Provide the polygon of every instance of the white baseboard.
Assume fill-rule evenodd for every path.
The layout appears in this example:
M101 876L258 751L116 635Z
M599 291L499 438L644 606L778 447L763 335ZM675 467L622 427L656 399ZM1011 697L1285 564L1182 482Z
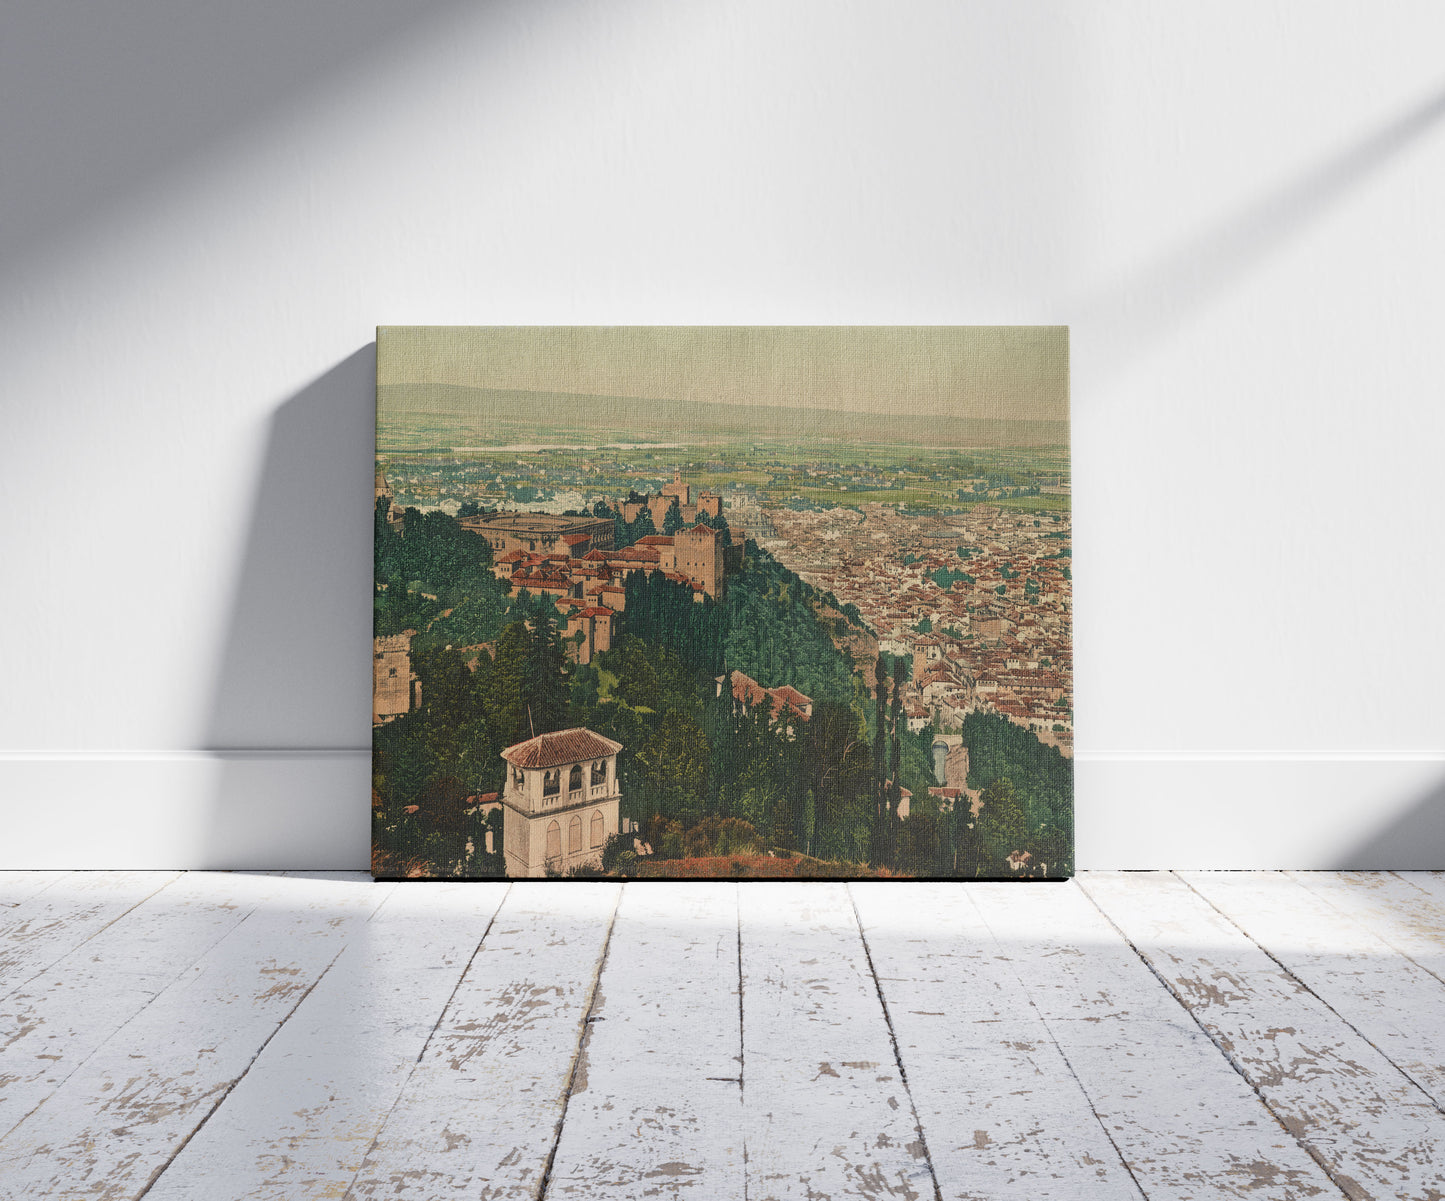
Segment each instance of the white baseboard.
M0 840L0 869L78 868L309 869L365 870L369 861L369 753L363 749L149 752L0 752L0 808L6 836ZM1081 754L1077 771L1077 861L1080 869L1386 869L1445 869L1445 754L1095 753Z
M7 833L0 841L0 869L292 869L363 870L369 866L370 774L368 749L141 752L9 752L0 754L0 808Z
M1445 756L1434 753L1221 753L1216 754L1096 753L1081 755L1076 770L1076 860L1080 869L1445 869Z

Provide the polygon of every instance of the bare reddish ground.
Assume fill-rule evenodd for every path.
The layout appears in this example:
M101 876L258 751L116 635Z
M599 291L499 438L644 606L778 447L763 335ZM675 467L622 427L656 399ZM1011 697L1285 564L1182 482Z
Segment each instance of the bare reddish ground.
M789 859L761 855L749 856L743 855L660 860L639 860L636 864L636 878L816 878L821 879L900 878L898 873L885 869L870 868L862 864L828 863L797 857Z

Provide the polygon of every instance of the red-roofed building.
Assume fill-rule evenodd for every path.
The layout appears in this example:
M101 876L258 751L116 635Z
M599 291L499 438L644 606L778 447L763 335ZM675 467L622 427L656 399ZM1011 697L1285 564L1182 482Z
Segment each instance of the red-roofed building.
M729 687L734 700L741 706L744 713L749 713L760 705L764 707L772 724L785 720L790 730L794 723L805 723L811 719L813 700L787 684L769 690L745 674L735 670L728 675L715 677L716 695L721 696L725 685Z
M540 878L550 873L562 874L581 866L599 866L606 839L618 832L620 800L615 761L621 744L581 727L543 734L506 748L501 754L510 766L503 795L503 838L507 876Z

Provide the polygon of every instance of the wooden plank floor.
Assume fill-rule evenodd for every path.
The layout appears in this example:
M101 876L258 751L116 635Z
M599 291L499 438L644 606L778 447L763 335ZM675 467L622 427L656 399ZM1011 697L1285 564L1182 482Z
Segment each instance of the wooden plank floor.
M1068 884L796 883L379 884L350 873L0 873L0 1198L485 1198L903 1198L921 1201L1345 1198L1445 1200L1445 873L1089 873Z

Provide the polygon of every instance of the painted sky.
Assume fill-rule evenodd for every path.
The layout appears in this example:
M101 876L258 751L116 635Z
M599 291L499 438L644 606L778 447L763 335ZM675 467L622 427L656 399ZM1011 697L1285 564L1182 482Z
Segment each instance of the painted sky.
M826 409L865 413L904 413L1027 421L1068 421L1068 327L1021 326L1009 327L533 327L391 326L378 329L378 383L441 383L478 388Z

